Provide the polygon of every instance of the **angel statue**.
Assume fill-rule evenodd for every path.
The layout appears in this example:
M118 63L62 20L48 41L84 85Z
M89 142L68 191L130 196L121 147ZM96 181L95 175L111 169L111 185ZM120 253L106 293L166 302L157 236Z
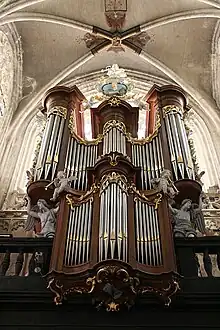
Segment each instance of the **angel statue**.
M151 181L153 188L163 192L166 195L172 199L176 196L179 192L175 186L171 178L171 171L166 169L162 171L161 174L160 178L155 178L151 180Z
M173 218L174 232L174 236L177 237L195 237L197 236L196 229L204 233L205 229L204 218L201 216L200 209L196 207L198 206L197 204L193 204L191 200L189 199L184 199L181 204L180 209L173 208L170 204L169 207Z
M77 178L74 176L67 178L65 172L63 171L58 171L57 176L50 184L45 187L46 190L50 185L54 184L55 188L53 195L53 196L50 200L54 202L56 201L62 192L72 192L71 183L71 182Z
M40 198L37 202L37 206L36 204L32 209L31 206L31 201L29 196L27 196L27 212L28 216L25 228L26 232L34 228L36 221L40 220L41 226L41 231L35 236L53 238L55 233L56 221L56 216L58 212L59 208L59 205L55 208L49 208L49 206L45 200Z

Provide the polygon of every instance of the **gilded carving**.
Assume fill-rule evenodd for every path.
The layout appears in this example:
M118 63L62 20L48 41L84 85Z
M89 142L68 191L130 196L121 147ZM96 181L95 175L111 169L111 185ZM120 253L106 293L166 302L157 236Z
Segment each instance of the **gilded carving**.
M72 109L70 114L68 126L71 134L72 135L75 133L76 129L76 122L75 113L75 109Z
M65 107L61 106L55 106L53 107L52 108L48 110L47 114L47 118L48 117L53 114L64 118L65 120L67 116L67 109Z
M155 200L154 198L155 205L155 209L158 209L160 202L161 204L162 198L163 197L161 193L158 193L156 196Z
M54 301L56 305L61 305L63 301L64 298L70 294L77 293L79 294L88 293L89 290L87 290L82 286L78 286L76 285L71 287L67 289L64 289L64 285L60 284L59 281L54 278L51 278L49 282L47 288L49 289L55 294Z
M101 142L102 142L103 139L103 135L101 134L98 135L97 138L90 141L88 141L78 136L74 131L73 129L72 131L70 124L69 127L72 138L75 138L78 143L85 145L97 145Z
M67 204L70 205L71 209L72 209L76 206L80 205L80 204L88 202L90 199L92 202L93 198L93 196L98 190L99 188L100 187L94 184L90 187L92 188L84 194L79 197L79 198L74 196L71 194L67 194L66 197Z
M127 140L132 144L145 145L143 144L149 143L158 135L159 129L161 126L160 115L158 109L156 112L156 119L155 128L154 132L146 137L141 139L135 138L134 139L130 133L126 133Z
M153 293L157 295L158 297L164 301L165 306L169 306L171 302L171 296L173 296L180 288L178 283L176 280L172 279L169 283L168 287L166 288L162 288L147 286L141 289L140 293L143 294L149 293Z
M140 283L139 279L137 277L133 277L129 274L128 270L121 266L115 265L105 265L98 269L95 276L91 277L87 279L86 284L90 286L90 290L89 293L93 294L96 302L96 308L99 309L103 306L108 312L119 311L122 306L124 305L128 307L132 306L134 303L134 299L138 292L138 287Z
M126 156L125 156L120 153L111 152L111 153L103 155L102 155L97 159L100 160L104 158L107 158L109 162L110 165L114 167L114 166L118 165L119 160L121 159L125 159L129 161L131 161L130 157Z
M175 113L179 113L182 117L183 115L183 110L179 107L175 105L166 105L168 106L164 106L162 109L163 114L163 118L165 118L168 114L173 113L173 114Z
M163 197L161 193L157 193L156 197L150 198L146 197L145 193L141 192L137 189L135 184L133 182L129 187L131 192L135 195L134 200L135 202L138 199L143 202L155 207L155 209L158 209L159 205L161 202Z
M107 188L110 183L115 183L119 184L121 188L126 194L128 193L128 189L129 185L128 186L127 178L123 175L121 175L115 172L111 172L110 174L106 175L103 176L100 182L100 194Z
M111 120L109 121L104 125L103 130L103 135L106 135L110 129L111 130L113 128L117 128L118 130L124 134L126 134L126 127L124 123L116 120Z
M113 97L108 100L108 104L112 107L115 107L120 105L121 104L121 100L120 99L116 97Z

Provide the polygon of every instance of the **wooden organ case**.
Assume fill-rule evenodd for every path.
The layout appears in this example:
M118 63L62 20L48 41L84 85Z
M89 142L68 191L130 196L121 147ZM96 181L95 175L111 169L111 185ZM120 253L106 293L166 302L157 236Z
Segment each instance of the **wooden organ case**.
M91 110L93 141L87 141L83 138L82 119L80 108L83 96L77 88L55 87L45 95L44 104L48 119L35 173L35 180L27 189L33 201L43 196L49 202L53 189L44 190L47 181L54 179L58 170L65 170L67 176L75 175L76 179L72 183L72 193L66 193L61 196L50 266L50 270L46 277L51 291L55 293L55 301L57 305L70 294L91 294L98 307L104 306L108 311L118 310L125 305L129 307L133 304L136 296L148 293L154 293L164 300L165 304L169 305L172 296L178 289L178 275L176 271L173 236L167 197L152 188L151 179L159 177L164 168L172 170L173 177L182 193L181 197L183 200L185 188L181 190L181 186L191 187L191 194L197 199L200 193L195 181L190 153L182 116L186 103L184 92L180 88L173 86L165 86L161 88L154 86L146 97L150 107L146 120L146 138L137 140L138 118L138 110L115 96L104 102L97 108Z

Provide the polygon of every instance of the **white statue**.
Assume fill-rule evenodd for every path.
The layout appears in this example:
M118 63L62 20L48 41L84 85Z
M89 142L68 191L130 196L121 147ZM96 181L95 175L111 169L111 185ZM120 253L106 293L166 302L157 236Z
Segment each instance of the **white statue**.
M31 201L29 196L26 197L28 202L27 207L27 212L29 216L27 220L26 227L29 231L31 226L34 227L35 222L33 218L38 219L40 220L41 226L41 232L37 234L37 236L42 237L47 237L51 238L54 237L56 225L56 216L59 210L59 205L55 208L50 209L48 204L47 203L44 199L40 199L37 201L37 205L34 206L34 211L31 207Z
M170 210L173 217L174 231L174 236L177 237L196 237L197 235L195 230L193 227L191 220L192 205L192 201L190 199L186 199L182 201L180 209L173 208L170 204L169 206Z
M64 171L60 171L57 173L57 177L47 186L44 188L47 189L50 185L54 184L55 188L53 195L53 198L51 198L51 201L55 202L58 198L62 192L70 192L74 191L71 188L71 182L77 178L74 176L67 178L65 173Z
M166 169L162 171L160 178L156 178L151 180L151 182L153 186L153 188L163 192L166 195L172 199L176 196L179 192L175 186L171 178L171 171Z
M202 209L208 209L213 208L208 195L206 194L202 191L200 197L200 204Z
M107 66L105 70L102 71L107 71L107 76L108 74L109 78L126 78L127 76L126 72L125 74L125 69L119 68L118 64L114 64L111 66Z

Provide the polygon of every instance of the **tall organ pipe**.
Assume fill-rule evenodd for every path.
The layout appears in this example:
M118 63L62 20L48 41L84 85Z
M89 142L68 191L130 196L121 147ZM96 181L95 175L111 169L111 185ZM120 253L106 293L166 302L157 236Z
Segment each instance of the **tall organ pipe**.
M192 159L185 128L183 120L183 116L181 112L182 110L177 107L168 106L164 108L167 110L164 113L164 119L168 140L171 161L173 168L174 175L174 179L177 180L185 178L194 179L194 172L192 168Z
M128 219L127 208L127 195L125 191L122 191L127 188L124 186L123 182L105 182L102 187L102 191L100 197L99 229L99 253L98 251L99 261L110 259L116 259L121 260L127 262L127 246L128 228L127 223Z
M61 143L64 132L64 128L66 121L67 109L63 107L59 106L55 106L49 110L49 112L45 129L37 162L36 171L36 180L44 179L48 179L53 180L56 174L58 160L59 154L61 147Z
M69 213L67 235L67 240L65 250L65 258L64 258L66 266L72 266L81 264L85 263L89 261L89 250L91 235L91 228L92 206L92 201L90 200L85 203L80 204L79 206L75 206L71 209Z
M108 154L111 152L117 152L122 154L125 155L127 154L126 149L126 139L125 134L121 129L121 128L117 126L118 122L116 122L112 124L112 121L110 121L105 124L103 131L103 150L102 155Z
M164 168L164 163L161 142L159 133L158 136L154 137L152 141L142 144L137 142L132 144L132 161L135 166L140 167L141 181L141 189L144 190L152 189L152 185L151 182L152 178L158 177Z
M154 206L149 205L137 199L135 202L135 223L136 239L137 261L140 263L145 264L151 266L160 266L162 263L161 240L160 236L157 210L155 210Z

